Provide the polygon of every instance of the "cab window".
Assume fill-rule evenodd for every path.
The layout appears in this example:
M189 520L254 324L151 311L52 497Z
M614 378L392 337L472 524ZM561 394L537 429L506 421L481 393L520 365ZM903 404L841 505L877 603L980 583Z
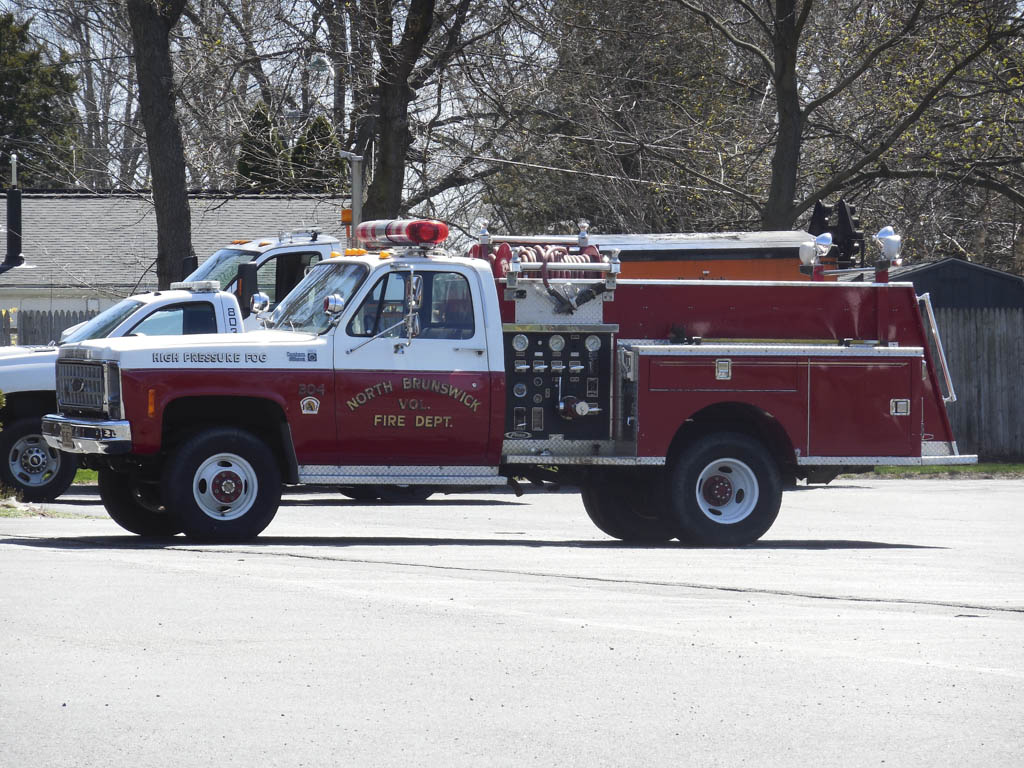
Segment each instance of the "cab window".
M421 339L469 339L475 334L474 314L470 286L465 277L456 272L416 272L422 280L422 293L419 313ZM406 286L409 276L409 272L391 272L380 279L352 317L347 329L350 336L369 336L402 337L406 331L403 321L407 311Z
M211 302L199 301L165 307L150 314L133 327L129 335L159 336L166 335L186 335L204 333L216 333L218 330L214 306Z
M322 260L322 254L318 252L307 252L303 253L287 253L270 259L258 267L257 276L258 290L268 296L270 307L274 308L278 302L292 290L305 275L309 267Z

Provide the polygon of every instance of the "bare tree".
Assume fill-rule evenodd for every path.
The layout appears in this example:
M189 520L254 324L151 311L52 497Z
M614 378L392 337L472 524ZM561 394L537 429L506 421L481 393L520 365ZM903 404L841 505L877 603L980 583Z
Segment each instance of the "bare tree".
M145 128L157 225L157 272L159 288L165 289L179 276L183 260L193 254L191 239L191 220L186 183L184 149L175 107L174 80L170 49L170 33L180 17L187 0L126 0L134 45L136 71L139 85L140 112Z

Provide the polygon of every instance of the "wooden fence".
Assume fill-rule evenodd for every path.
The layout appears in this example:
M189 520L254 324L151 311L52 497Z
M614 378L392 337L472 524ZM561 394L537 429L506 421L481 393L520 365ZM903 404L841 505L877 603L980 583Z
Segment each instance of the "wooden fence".
M1024 391L1024 308L1007 309L937 309L935 313L958 400L947 407L952 427L961 453L977 453L981 459L1024 461L1024 407L1021 402Z
M16 312L5 310L0 312L0 346L8 346L13 344L32 345L46 345L52 340L58 340L62 331L72 326L89 319L97 314L96 312L76 311L55 311L27 310Z

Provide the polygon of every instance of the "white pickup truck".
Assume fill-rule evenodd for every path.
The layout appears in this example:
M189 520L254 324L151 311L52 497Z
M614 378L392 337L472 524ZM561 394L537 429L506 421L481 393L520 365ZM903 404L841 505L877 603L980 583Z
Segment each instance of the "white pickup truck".
M76 458L46 445L40 432L40 417L53 410L55 403L55 364L59 346L8 347L0 350L0 389L6 400L0 412L0 486L14 491L25 501L50 501L62 494L72 482L77 468ZM125 299L72 330L62 338L61 344L71 344L90 339L124 336L157 336L206 333L239 333L245 329L242 314L236 295L220 290L217 281L175 283L173 290L136 295Z
M301 280L310 266L326 259L344 246L337 238L321 236L316 230L248 241L236 241L216 252L172 290L142 294L126 298L93 318L64 332L59 345L0 347L0 390L6 401L0 413L0 487L12 490L26 501L51 501L63 493L73 480L78 464L76 457L47 446L40 433L40 418L55 409L55 363L60 345L101 338L127 336L159 336L206 333L236 333L258 327L257 319L242 308L234 293L240 264L256 264L256 281L249 289L264 294L271 309ZM242 305L248 305L248 296L242 297Z

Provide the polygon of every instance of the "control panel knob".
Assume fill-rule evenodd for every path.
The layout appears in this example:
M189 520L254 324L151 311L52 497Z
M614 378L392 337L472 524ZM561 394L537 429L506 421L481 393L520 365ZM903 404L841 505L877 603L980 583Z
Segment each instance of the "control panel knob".
M559 414L563 419L570 420L600 413L600 408L576 397L572 396L568 396L558 401L558 410Z

